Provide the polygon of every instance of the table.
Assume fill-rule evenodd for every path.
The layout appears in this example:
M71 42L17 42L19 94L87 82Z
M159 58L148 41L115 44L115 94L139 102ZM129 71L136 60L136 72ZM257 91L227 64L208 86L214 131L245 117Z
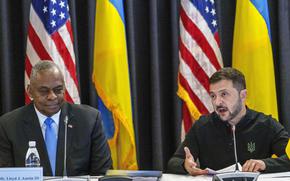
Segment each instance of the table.
M167 174L163 174L161 178L161 181L212 181L212 177L210 176L195 176L183 175ZM258 181L289 181L290 179L290 172L282 172L284 173L266 174L262 174L258 177Z
M212 181L212 176L195 176L185 175L167 174L163 174L161 178L160 177L160 181ZM283 173L267 174L262 174L258 177L258 181L289 181L290 179L290 172L281 172ZM99 176L95 177L97 176L91 177L93 176L86 176L81 179L79 178L81 177L75 177L71 178L71 181L76 180L74 181L78 181L83 180L81 181L87 180L94 181L98 181ZM133 180L140 181L153 181L157 179L154 179L146 177L142 178L136 179ZM59 179L51 177L46 177L45 180L52 181L62 181L65 179L59 178Z

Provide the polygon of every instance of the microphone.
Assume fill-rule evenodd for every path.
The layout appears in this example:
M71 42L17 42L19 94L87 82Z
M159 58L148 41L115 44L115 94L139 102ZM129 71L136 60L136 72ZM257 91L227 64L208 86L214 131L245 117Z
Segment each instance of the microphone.
M213 176L212 181L256 181L259 175L259 173L255 172L243 172L239 171L238 162L237 151L236 140L236 136L235 134L236 128L234 124L232 127L233 140L234 144L235 168L235 171L233 172L223 173L217 174Z
M66 165L67 161L67 133L68 121L68 117L66 114L64 121L65 128L64 137L64 155L63 166L64 164L63 171L63 176L65 176L66 178L67 174L67 163Z
M234 152L235 160L235 164L236 168L235 166L235 171L239 171L238 163L237 154L236 138L235 133L235 129L236 129L235 125L232 126L232 130L234 145Z
M67 174L67 139L68 123L68 116L66 115L64 119L65 132L64 133L64 151L63 168L63 177L59 178L58 177L49 179L49 180L56 181L85 181L90 180L90 176L71 177L68 177Z

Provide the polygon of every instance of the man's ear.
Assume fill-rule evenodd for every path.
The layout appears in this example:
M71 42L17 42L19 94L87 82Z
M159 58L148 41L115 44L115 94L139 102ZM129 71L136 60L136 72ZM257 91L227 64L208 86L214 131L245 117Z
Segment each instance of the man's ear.
M247 95L247 91L248 90L244 89L240 91L240 96L243 102L247 101L246 100Z
M28 94L28 95L32 101L33 97L32 99L32 94L31 85L29 83L26 89Z

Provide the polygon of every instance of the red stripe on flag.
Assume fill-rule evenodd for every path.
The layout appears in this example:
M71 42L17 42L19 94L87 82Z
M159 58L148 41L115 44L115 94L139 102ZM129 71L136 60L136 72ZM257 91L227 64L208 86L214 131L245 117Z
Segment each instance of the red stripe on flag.
M219 47L220 47L220 38L217 31L216 33L215 31L214 36L214 37L216 41L217 42Z
M50 56L43 45L40 39L36 33L32 25L29 22L28 33L28 37L31 43L31 44L41 60L51 60L51 57Z
M200 66L196 60L184 45L182 41L180 39L180 53L182 58L186 64L190 67L191 71L197 79L208 92L209 90L209 78L205 72L201 66L200 68Z
M31 63L30 61L27 55L26 54L25 63L25 71L28 76L29 78L31 73L32 67ZM25 104L29 104L31 101L30 97L28 95L27 91L27 87L25 87Z
M199 46L206 55L210 61L217 70L219 70L221 67L213 50L211 46L207 40L204 35L200 30L191 20L186 14L183 8L180 8L180 18L183 23L184 27L188 33L189 33Z
M68 91L66 89L64 97L67 102L74 103L74 102L70 95Z
M182 75L182 74L179 73L179 81L181 85L187 92L190 98L195 105L197 109L198 109L201 114L207 114L210 112L207 109L198 97L190 87L187 81Z
M70 36L71 42L73 42L73 37L71 24L70 20L68 20L65 25L66 25L68 31Z
M31 62L30 61L27 55L26 54L25 63L25 70L28 76L29 78L31 73L32 67Z
M77 87L78 87L78 83L76 74L76 70L75 65L72 59L71 55L68 50L63 40L59 34L60 33L56 32L51 35L51 36L54 42L59 53L62 58L67 69L70 74L72 79L73 79L76 86Z
M183 119L184 129L186 133L188 132L192 125L192 122L190 114L188 109L185 103L186 102L183 102L182 109Z

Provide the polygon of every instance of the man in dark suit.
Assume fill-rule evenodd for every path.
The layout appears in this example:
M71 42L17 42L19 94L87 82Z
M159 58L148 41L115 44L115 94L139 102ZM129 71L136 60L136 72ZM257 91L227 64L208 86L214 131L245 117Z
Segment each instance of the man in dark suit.
M64 97L65 88L63 75L57 65L50 61L41 61L33 67L30 78L30 84L27 89L29 95L33 100L31 104L19 108L0 117L0 167L21 167L25 166L25 155L28 148L28 142L32 140L36 141L36 147L39 153L41 165L45 176L58 175L63 175L64 171L64 134L65 126L64 121L67 117L68 122L67 147L67 157L66 161L67 167L66 171L67 175L98 175L103 174L112 166L112 162L110 152L104 132L102 122L99 111L89 106L72 104L65 102ZM48 150L46 133L48 126L53 132L55 143L55 151ZM46 119L53 119L50 125L46 125Z

